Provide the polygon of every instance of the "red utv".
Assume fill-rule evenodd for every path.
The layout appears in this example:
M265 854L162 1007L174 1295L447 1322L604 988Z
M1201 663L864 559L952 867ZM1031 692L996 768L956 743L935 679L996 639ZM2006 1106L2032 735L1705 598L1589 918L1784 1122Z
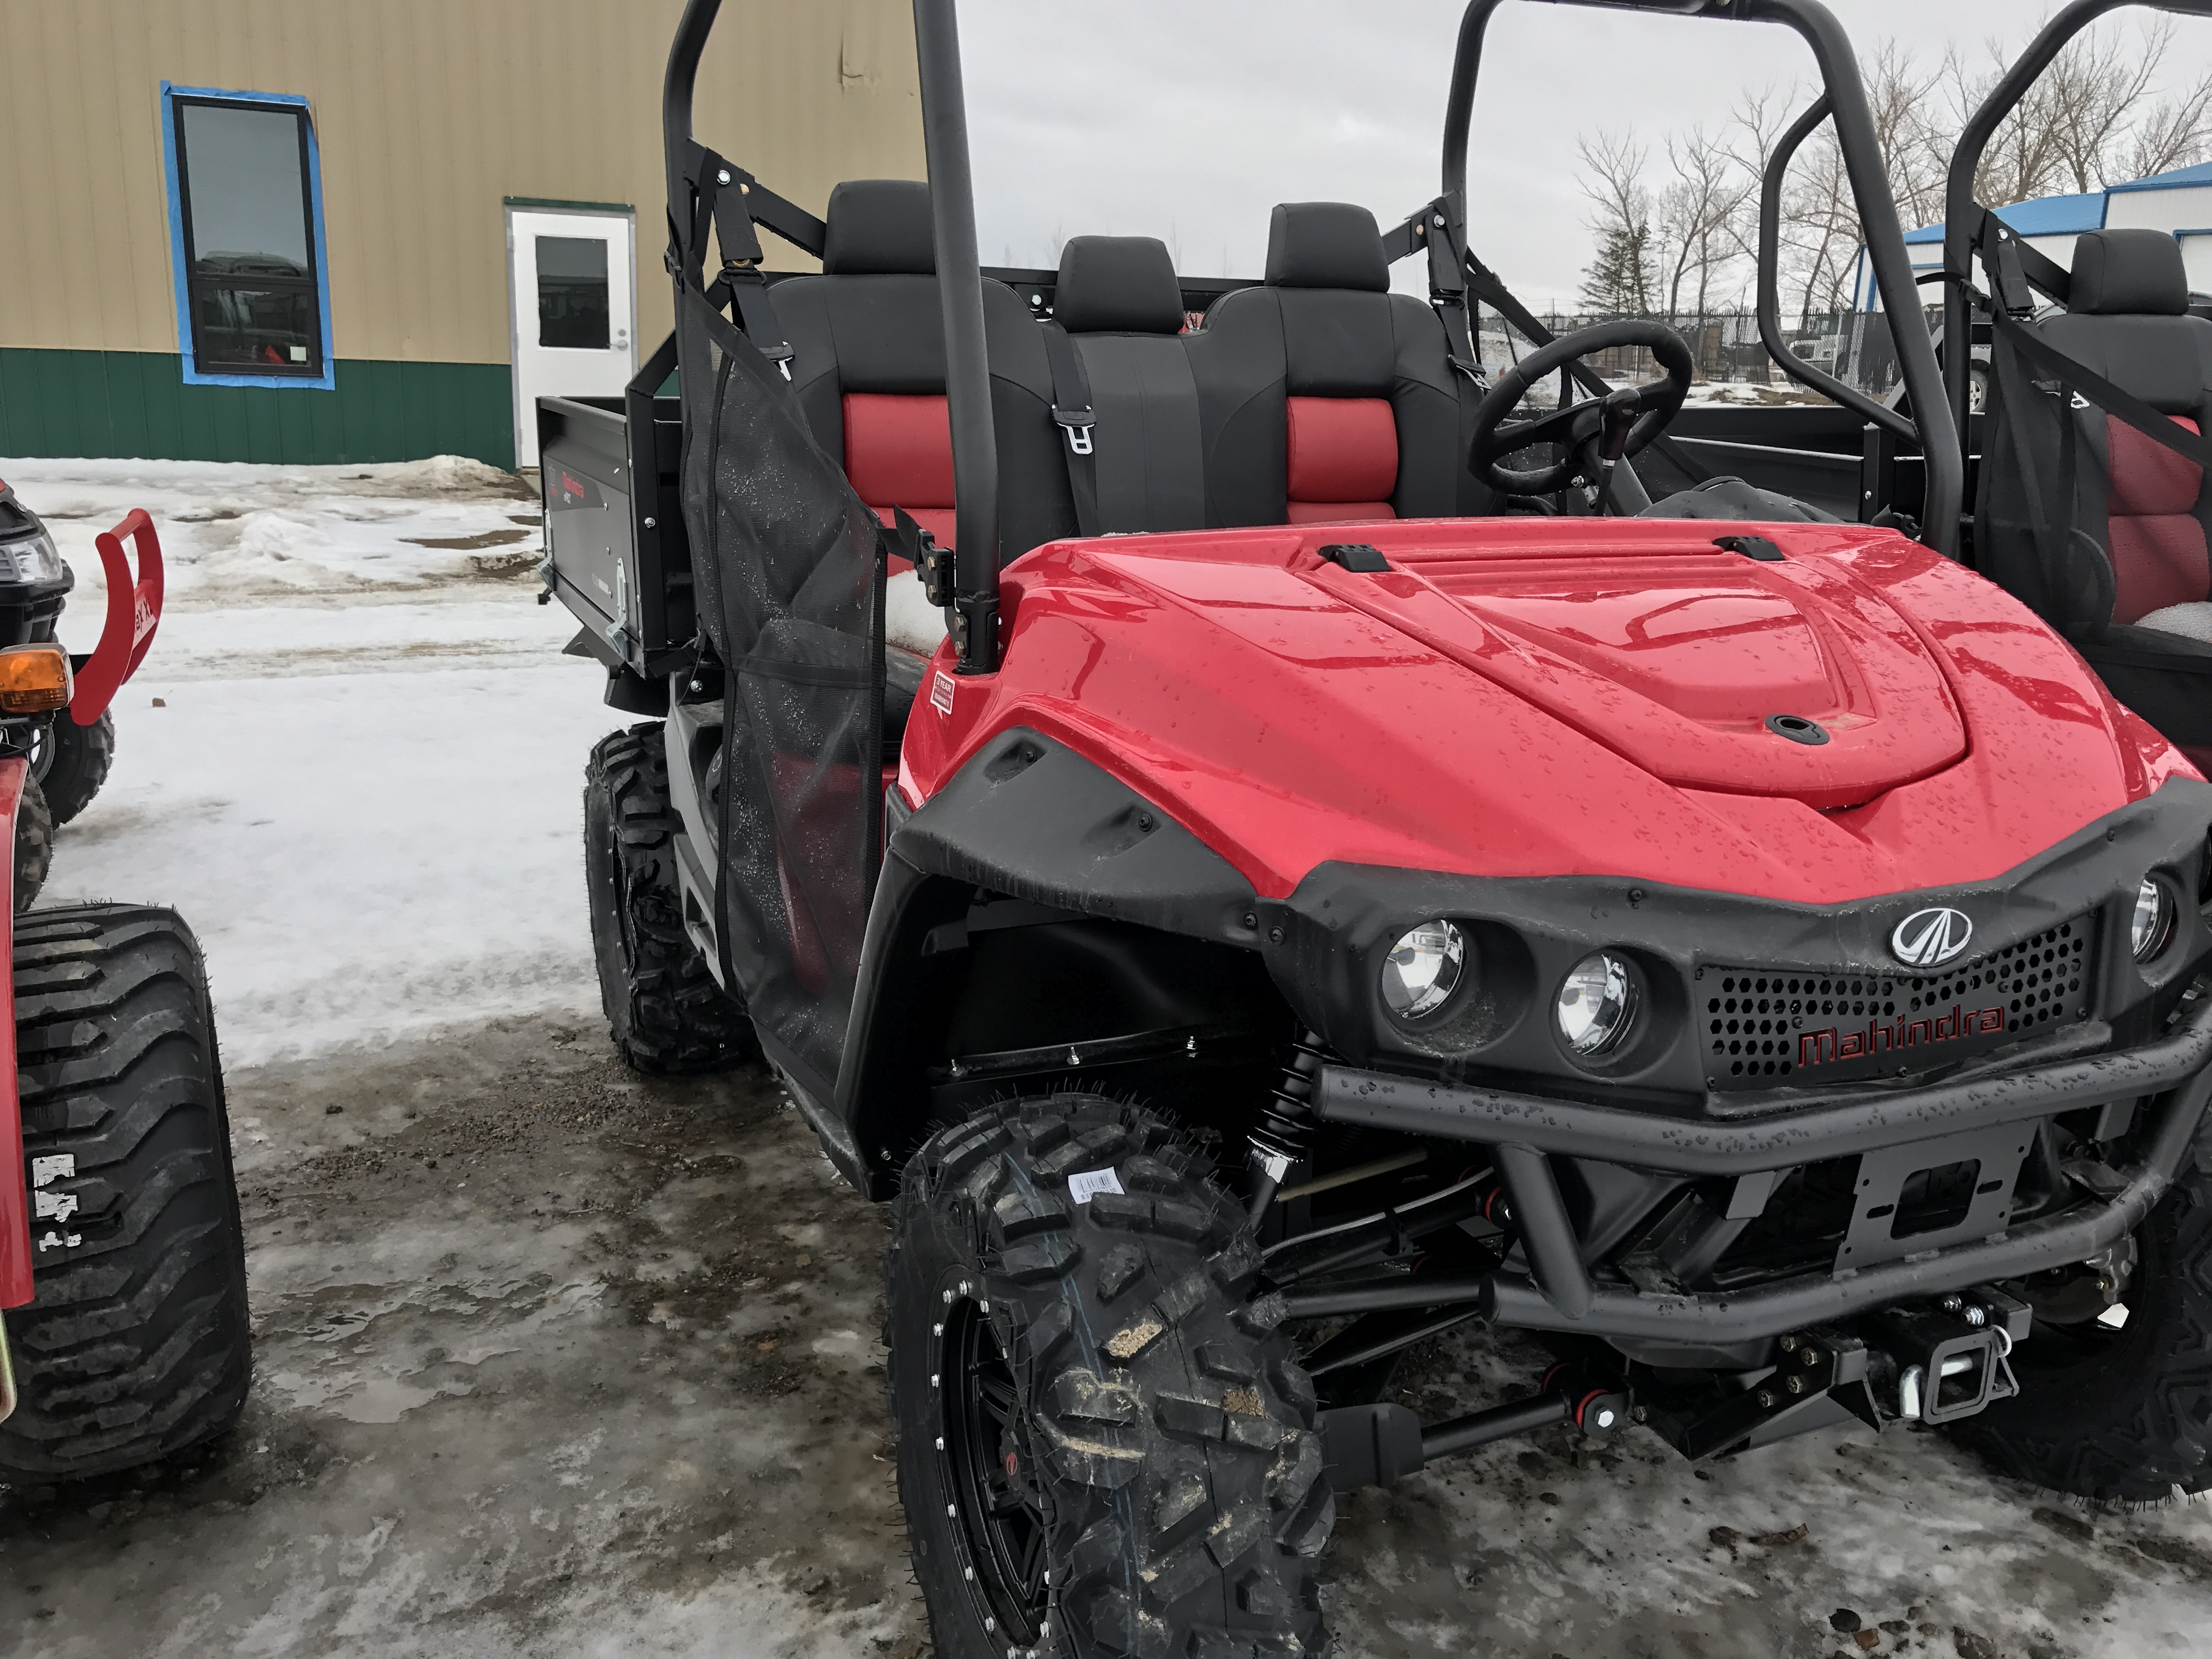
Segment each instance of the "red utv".
M0 1022L0 1484L33 1487L130 1468L209 1439L235 1423L248 1390L250 1347L241 1230L205 969L194 936L174 912L132 903L27 908L51 856L51 824L37 774L41 754L72 815L106 775L107 703L144 659L160 617L163 585L157 535L143 511L98 538L108 590L106 621L95 651L76 663L52 641L70 575L36 517L0 485L0 836L15 847L12 902L0 908L14 972ZM136 571L122 544L136 544Z
M544 403L550 589L576 611L614 706L653 718L601 744L586 771L585 854L604 997L620 1052L648 1072L763 1054L848 1180L892 1206L884 1337L913 1557L940 1654L1232 1656L1320 1650L1316 1571L1340 1492L1531 1429L1653 1432L1698 1459L1838 1424L1954 1425L2051 1486L2113 1498L2206 1484L2207 1431L2187 1401L2211 1192L2198 1150L2212 1025L2201 984L2211 789L2021 605L1927 544L1715 478L1652 505L1634 458L1660 452L1691 364L1667 330L1632 322L1562 339L1504 373L1475 359L1468 304L1512 304L1466 249L1468 117L1492 0L1467 9L1446 123L1444 191L1389 233L1342 204L1278 207L1263 282L1195 284L1145 238L1076 238L1056 272L979 272L951 0L915 4L929 184L844 184L818 221L690 137L691 85L716 0L690 0L672 55L665 106L678 327L621 400ZM1956 534L1961 465L1850 47L1818 0L1652 0L1644 9L1784 22L1814 50L1913 397L1929 541ZM1391 1367L1416 1342L1477 1320L1536 1334L1557 1358L1517 1401L1428 1424L1390 1398ZM1616 389L1581 360L1626 343L1649 345L1664 377ZM821 275L768 276L757 224L821 257ZM900 652L921 598L946 620L926 663ZM1428 302L1389 292L1391 257L1425 258ZM1589 392L1532 405L1528 389L1557 373Z

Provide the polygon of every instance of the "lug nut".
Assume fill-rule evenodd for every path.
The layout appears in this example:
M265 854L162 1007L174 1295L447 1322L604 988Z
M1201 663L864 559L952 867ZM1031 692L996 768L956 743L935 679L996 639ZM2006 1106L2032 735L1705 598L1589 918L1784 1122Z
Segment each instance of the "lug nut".
M942 1299L944 1304L949 1306L954 1299L954 1293L948 1288L942 1292Z

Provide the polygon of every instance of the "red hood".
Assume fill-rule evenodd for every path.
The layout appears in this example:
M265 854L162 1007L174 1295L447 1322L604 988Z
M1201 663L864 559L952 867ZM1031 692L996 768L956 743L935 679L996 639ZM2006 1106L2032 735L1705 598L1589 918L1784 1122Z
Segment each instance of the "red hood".
M950 714L921 701L908 728L902 781L910 799L924 799L998 730L1027 725L1066 742L1181 818L1272 896L1329 860L1482 875L1605 874L1818 903L1993 878L2189 767L2148 727L2115 706L2074 651L2002 591L1894 532L1856 526L1516 519L1261 529L1051 544L1008 570L1006 661L998 675L960 680ZM1317 558L1318 545L1353 537L1382 549L1393 570L1358 574ZM1786 556L1770 564L1717 549L1712 538L1732 530L1769 537ZM1775 714L1813 720L1830 734L1824 745L1790 741L1765 726Z
M1793 798L1820 809L1855 805L1957 761L1966 750L1966 728L1934 653L1883 596L1826 560L1759 562L1705 543L1681 550L1620 551L1583 532L1585 539L1496 557L1463 550L1401 552L1392 574L1364 577L1324 563L1308 580L1499 684L1660 779L1689 787ZM1778 714L1817 722L1828 740L1812 744L1779 738L1766 722Z

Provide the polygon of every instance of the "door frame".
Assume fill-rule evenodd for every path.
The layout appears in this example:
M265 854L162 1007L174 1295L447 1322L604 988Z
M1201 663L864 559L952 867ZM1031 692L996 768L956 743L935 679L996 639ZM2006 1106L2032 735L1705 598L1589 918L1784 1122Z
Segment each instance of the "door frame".
M534 408L525 410L520 368L521 311L514 268L515 241L513 222L516 213L568 215L600 218L620 216L628 220L629 228L629 337L633 365L641 360L637 323L638 278L635 209L632 204L507 196L502 198L503 274L510 312L510 399L514 453L519 465L525 417L534 421Z

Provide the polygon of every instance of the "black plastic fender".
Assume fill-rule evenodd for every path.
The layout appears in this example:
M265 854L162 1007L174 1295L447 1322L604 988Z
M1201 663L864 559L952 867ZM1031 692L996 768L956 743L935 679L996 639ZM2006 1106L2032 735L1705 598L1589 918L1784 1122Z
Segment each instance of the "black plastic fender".
M918 1029L943 1012L926 986L921 954L931 930L965 915L977 889L1051 908L1248 949L1257 948L1259 921L1255 890L1238 871L1170 815L1092 763L1034 730L1012 727L985 746L934 797L894 824L873 900L836 1095L836 1114L850 1138L843 1147L825 1136L833 1159L861 1191L878 1200L889 1196L905 1152L927 1133L927 1097L911 1060Z

